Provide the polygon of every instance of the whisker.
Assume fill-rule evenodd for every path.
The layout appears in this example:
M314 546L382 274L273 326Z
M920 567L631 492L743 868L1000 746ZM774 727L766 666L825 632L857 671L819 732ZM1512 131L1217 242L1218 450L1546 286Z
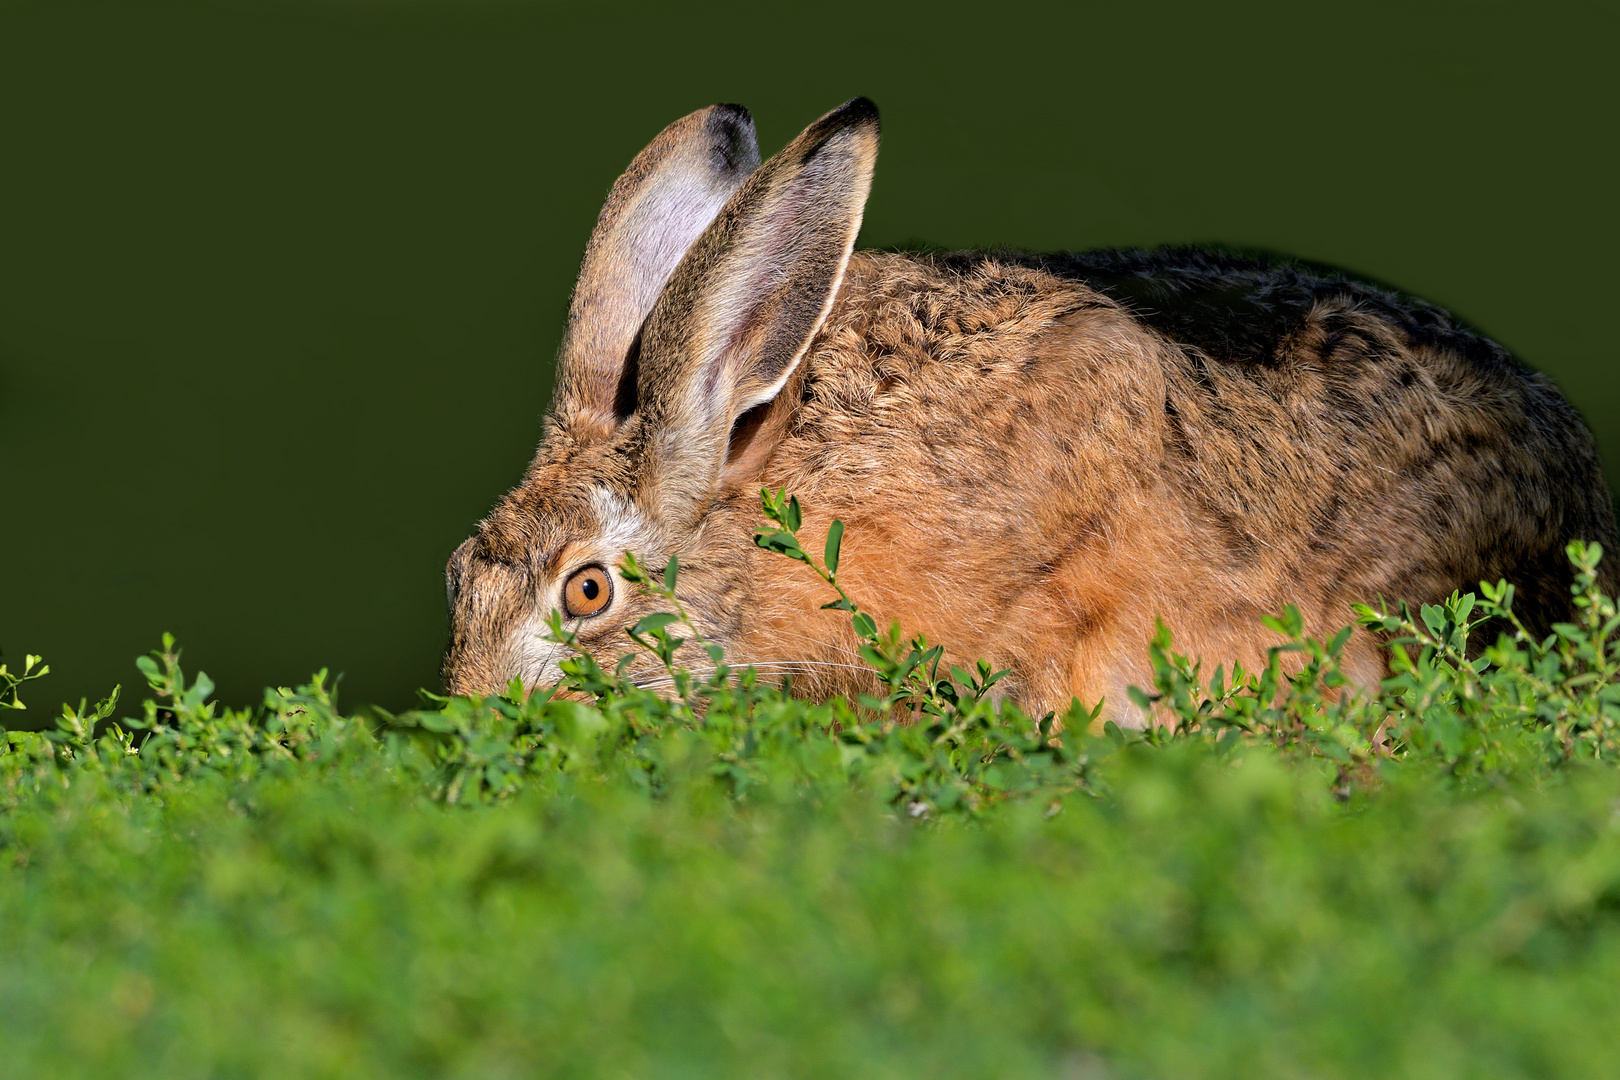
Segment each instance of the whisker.
M734 671L751 668L760 673L769 674L781 672L791 673L795 669L832 668L870 673L871 669L865 666L828 661L802 660L759 661L730 663L726 666ZM661 673L653 677L638 680L632 679L632 684L642 689L654 689L674 685L673 676ZM705 678L714 674L717 668L709 666L702 668L686 668L688 672L696 678Z
M837 661L832 661L805 659L753 659L747 660L727 661L727 666L734 667L797 666L819 666L848 668L856 670L869 670L869 666L862 664L850 664Z
M818 637L782 630L774 631L775 636L793 638L814 644L857 659L861 659L860 652L828 642Z
M564 645L560 639L548 638L547 634L536 634L542 640L551 640L552 647L540 665L535 682L543 682L550 666L558 651ZM554 685L562 680L563 676L559 669L558 678L547 685Z

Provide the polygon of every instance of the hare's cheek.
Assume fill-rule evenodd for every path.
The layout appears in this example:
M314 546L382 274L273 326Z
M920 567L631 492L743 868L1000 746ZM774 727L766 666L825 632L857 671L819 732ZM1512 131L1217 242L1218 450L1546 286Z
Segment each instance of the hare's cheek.
M505 641L506 678L520 678L525 687L530 689L555 684L563 675L559 664L570 655L565 647L550 639L550 628L546 619L539 615L531 615L523 620Z

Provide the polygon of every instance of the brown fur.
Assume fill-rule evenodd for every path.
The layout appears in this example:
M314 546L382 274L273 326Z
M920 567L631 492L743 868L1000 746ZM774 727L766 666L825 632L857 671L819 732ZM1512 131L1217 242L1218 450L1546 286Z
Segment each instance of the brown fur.
M1159 617L1174 629L1180 651L1254 666L1274 641L1258 617L1292 602L1317 636L1346 624L1351 603L1380 595L1424 603L1502 576L1520 584L1519 610L1539 629L1570 612L1565 542L1577 537L1615 546L1613 515L1589 434L1553 385L1427 305L1293 266L1189 254L1179 259L849 253L875 145L875 114L849 105L825 118L743 184L676 270L642 330L635 412L610 425L581 421L562 393L545 443L525 478L451 560L455 623L445 674L452 692L485 692L553 671L524 640L567 573L588 561L616 562L604 536L631 537L651 562L679 555L682 594L706 634L728 646L728 659L794 675L801 692L821 695L866 689L846 615L818 610L830 595L803 567L752 547L759 486L787 487L811 509L805 537L817 540L834 516L847 522L842 575L850 592L877 617L946 644L955 663L982 656L1012 671L1006 690L1033 711L1106 697L1116 718L1132 722L1124 687L1147 680L1144 645ZM621 586L608 612L578 625L585 645L610 662L649 603ZM1368 684L1385 673L1377 641L1358 632L1347 651L1350 674ZM734 284L763 267L780 268L764 290ZM1203 312L1210 297L1235 297L1236 315ZM773 232L759 223L787 214L794 227Z

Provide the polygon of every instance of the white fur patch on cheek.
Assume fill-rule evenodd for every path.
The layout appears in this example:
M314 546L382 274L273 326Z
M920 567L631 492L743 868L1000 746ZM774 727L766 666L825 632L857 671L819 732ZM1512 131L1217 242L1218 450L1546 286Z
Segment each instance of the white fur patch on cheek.
M548 638L550 631L545 615L537 614L526 619L517 629L508 643L509 675L515 675L521 679L526 691L531 692L537 688L554 684L562 679L561 662L569 658L571 651L565 646Z

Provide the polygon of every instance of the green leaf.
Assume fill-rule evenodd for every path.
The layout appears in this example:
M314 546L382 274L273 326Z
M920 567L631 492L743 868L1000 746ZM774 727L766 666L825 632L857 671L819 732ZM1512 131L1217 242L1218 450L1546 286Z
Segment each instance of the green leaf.
M610 725L600 711L583 703L570 700L560 700L547 703L547 709L555 723L558 732L563 738L577 746L591 742Z
M663 578L667 591L674 593L678 576L678 557L672 554L669 559L663 571Z
M1331 640L1327 647L1327 652L1332 656L1337 657L1350 637L1353 627L1345 626Z
M625 551L618 567L622 576L631 584L646 584L649 579L642 565L633 552Z
M836 574L839 562L841 543L844 532L844 523L838 519L834 519L829 527L824 554L824 563L829 574Z
M779 516L776 497L769 488L762 488L760 492L762 513L770 520L779 522Z
M633 636L641 636L656 631L661 630L671 624L678 621L678 616L672 613L656 612L643 617L628 632Z
M755 533L754 542L760 548L780 553L801 562L808 562L808 557L799 545L796 538L789 532L761 530Z
M1263 616L1261 620L1263 626L1282 636L1296 640L1303 635L1303 618L1295 605L1286 605L1283 611L1277 616Z
M135 663L138 669L153 689L159 689L163 678L158 663L149 656L141 656L136 658Z

